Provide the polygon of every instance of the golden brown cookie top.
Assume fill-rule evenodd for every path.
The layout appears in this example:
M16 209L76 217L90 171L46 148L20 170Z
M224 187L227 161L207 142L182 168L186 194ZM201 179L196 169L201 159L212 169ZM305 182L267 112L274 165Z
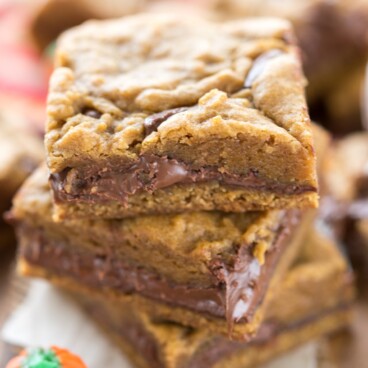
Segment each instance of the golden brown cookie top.
M304 93L305 81L301 70L298 52L293 42L293 33L289 23L279 19L251 19L221 24L212 23L199 19L165 15L144 14L119 20L89 22L65 33L59 41L56 54L56 69L51 79L48 107L48 116L46 140L49 168L54 172L62 170L74 159L96 159L112 155L134 157L168 136L180 142L185 136L209 134L213 138L232 137L257 131L267 131L277 139L300 148L312 154L312 138ZM152 115L179 107L187 107L168 117L155 131L146 130L147 121Z

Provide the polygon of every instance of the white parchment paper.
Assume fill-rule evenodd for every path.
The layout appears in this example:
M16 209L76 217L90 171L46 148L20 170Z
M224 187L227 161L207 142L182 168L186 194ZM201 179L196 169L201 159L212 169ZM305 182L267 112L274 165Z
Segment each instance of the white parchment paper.
M3 327L2 334L3 340L11 344L22 346L40 346L44 347L55 345L69 349L81 357L89 368L127 368L131 366L122 354L98 328L78 306L61 292L44 281L32 281L28 295L24 301L10 317ZM315 343L310 343L266 365L265 368L317 368L316 360L317 350Z

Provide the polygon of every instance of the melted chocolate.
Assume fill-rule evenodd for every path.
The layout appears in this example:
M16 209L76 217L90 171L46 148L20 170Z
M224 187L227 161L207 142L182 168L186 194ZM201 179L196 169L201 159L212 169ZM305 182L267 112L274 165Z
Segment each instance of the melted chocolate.
M265 191L270 191L287 195L298 194L311 191L315 192L317 188L307 185L293 185L267 181L259 177L256 172L251 171L246 175L242 175L219 171L217 167L204 167L196 170L185 164L174 159L151 155L142 156L133 164L108 163L104 166L87 165L76 168L68 168L57 174L51 174L50 181L57 202L74 201L94 203L108 201L118 201L125 204L130 195L144 191L150 192L169 187L175 184L188 184L215 181L227 186L247 188Z
M285 53L281 50L277 49L273 49L262 54L255 59L249 72L244 83L244 87L247 88L251 88L253 83L263 72L267 66L268 62L272 59L273 59Z
M89 287L114 290L125 293L132 293L137 292L147 297L171 304L184 307L206 314L222 318L226 316L230 328L233 322L250 320L262 301L273 272L283 252L290 242L292 234L297 228L301 214L297 211L288 211L283 217L281 223L276 230L278 234L266 255L265 265L256 267L256 261L253 255L253 248L251 244L244 244L240 246L234 265L221 264L219 260L214 260L212 265L217 281L212 287L204 288L176 283L140 266L132 264L113 253L103 256L99 256L87 250L83 250L75 247L69 243L47 237L42 229L28 227L24 224L19 226L18 230L22 243L21 254L29 263L43 267L60 276L73 278Z
M87 115L85 116L91 117L95 119L99 119L102 115L99 111L92 109L87 109L83 111L82 110L82 114Z
M147 136L158 129L158 128L161 124L162 123L172 116L181 112L187 111L188 107L179 107L181 108L176 108L160 112L152 115L146 118L144 122L145 131L145 135Z

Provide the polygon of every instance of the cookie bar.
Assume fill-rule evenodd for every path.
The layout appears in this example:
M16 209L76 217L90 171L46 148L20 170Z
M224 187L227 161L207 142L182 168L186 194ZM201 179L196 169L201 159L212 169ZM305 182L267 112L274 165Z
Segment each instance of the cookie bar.
M0 147L1 152L0 173L0 247L14 243L11 229L2 221L3 213L11 207L11 198L29 174L36 168L43 158L43 149L41 139L39 139L33 134L27 130L23 123L22 119L7 112L2 111L0 114Z
M289 1L266 0L207 0L208 5L216 18L224 19L231 19L249 16L277 16L288 19L292 22L302 51L303 66L309 83L307 90L308 100L312 118L325 123L332 130L336 132L348 132L361 128L360 105L360 96L364 78L364 71L368 53L368 6L365 1L357 0L338 0L334 1L324 0Z
M90 22L65 33L59 41L56 53L56 69L52 77L48 101L48 119L46 137L47 160L56 207L55 217L119 218L144 214L207 210L239 212L277 208L316 207L318 201L315 160L311 127L304 96L304 79L289 23L278 19L249 20L220 24L165 15L149 14L103 22Z
M78 25L90 19L101 19L127 15L140 10L145 2L145 0L127 0L119 1L107 0L102 3L98 1L88 0L43 0L34 8L29 27L29 31L34 42L40 51L48 46L64 31L70 28Z
M85 292L72 292L73 297L87 310L89 315L103 327L107 333L111 335L137 367L241 367L251 367L263 363L296 346L346 326L350 320L351 307L354 293L352 283L352 277L345 259L332 240L316 230L307 239L297 260L285 276L270 303L263 322L255 338L246 343L227 340L226 338L209 333L206 329L195 329L158 318L143 310L139 306L131 307L105 298L97 297Z
M299 210L256 212L237 214L228 214L217 212L202 212L140 217L118 220L71 220L60 223L52 221L52 202L45 168L41 168L29 180L17 196L10 216L16 225L19 241L21 259L33 266L40 267L59 278L67 277L78 283L99 290L110 290L115 293L128 294L137 293L147 298L160 301L172 306L179 306L203 315L217 319L226 327L226 320L230 327L237 323L249 334L254 331L267 289L272 287L282 275L296 254L303 235L312 217L311 213L302 214Z

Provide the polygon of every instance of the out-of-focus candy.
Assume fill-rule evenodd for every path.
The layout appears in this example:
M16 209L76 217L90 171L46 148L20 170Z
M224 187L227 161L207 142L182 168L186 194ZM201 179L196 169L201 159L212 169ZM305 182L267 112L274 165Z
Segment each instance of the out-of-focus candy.
M50 347L52 348L45 349L41 348L29 349L23 350L19 355L15 357L7 364L6 368L88 368L79 357L69 352L68 350L59 348L55 346Z

